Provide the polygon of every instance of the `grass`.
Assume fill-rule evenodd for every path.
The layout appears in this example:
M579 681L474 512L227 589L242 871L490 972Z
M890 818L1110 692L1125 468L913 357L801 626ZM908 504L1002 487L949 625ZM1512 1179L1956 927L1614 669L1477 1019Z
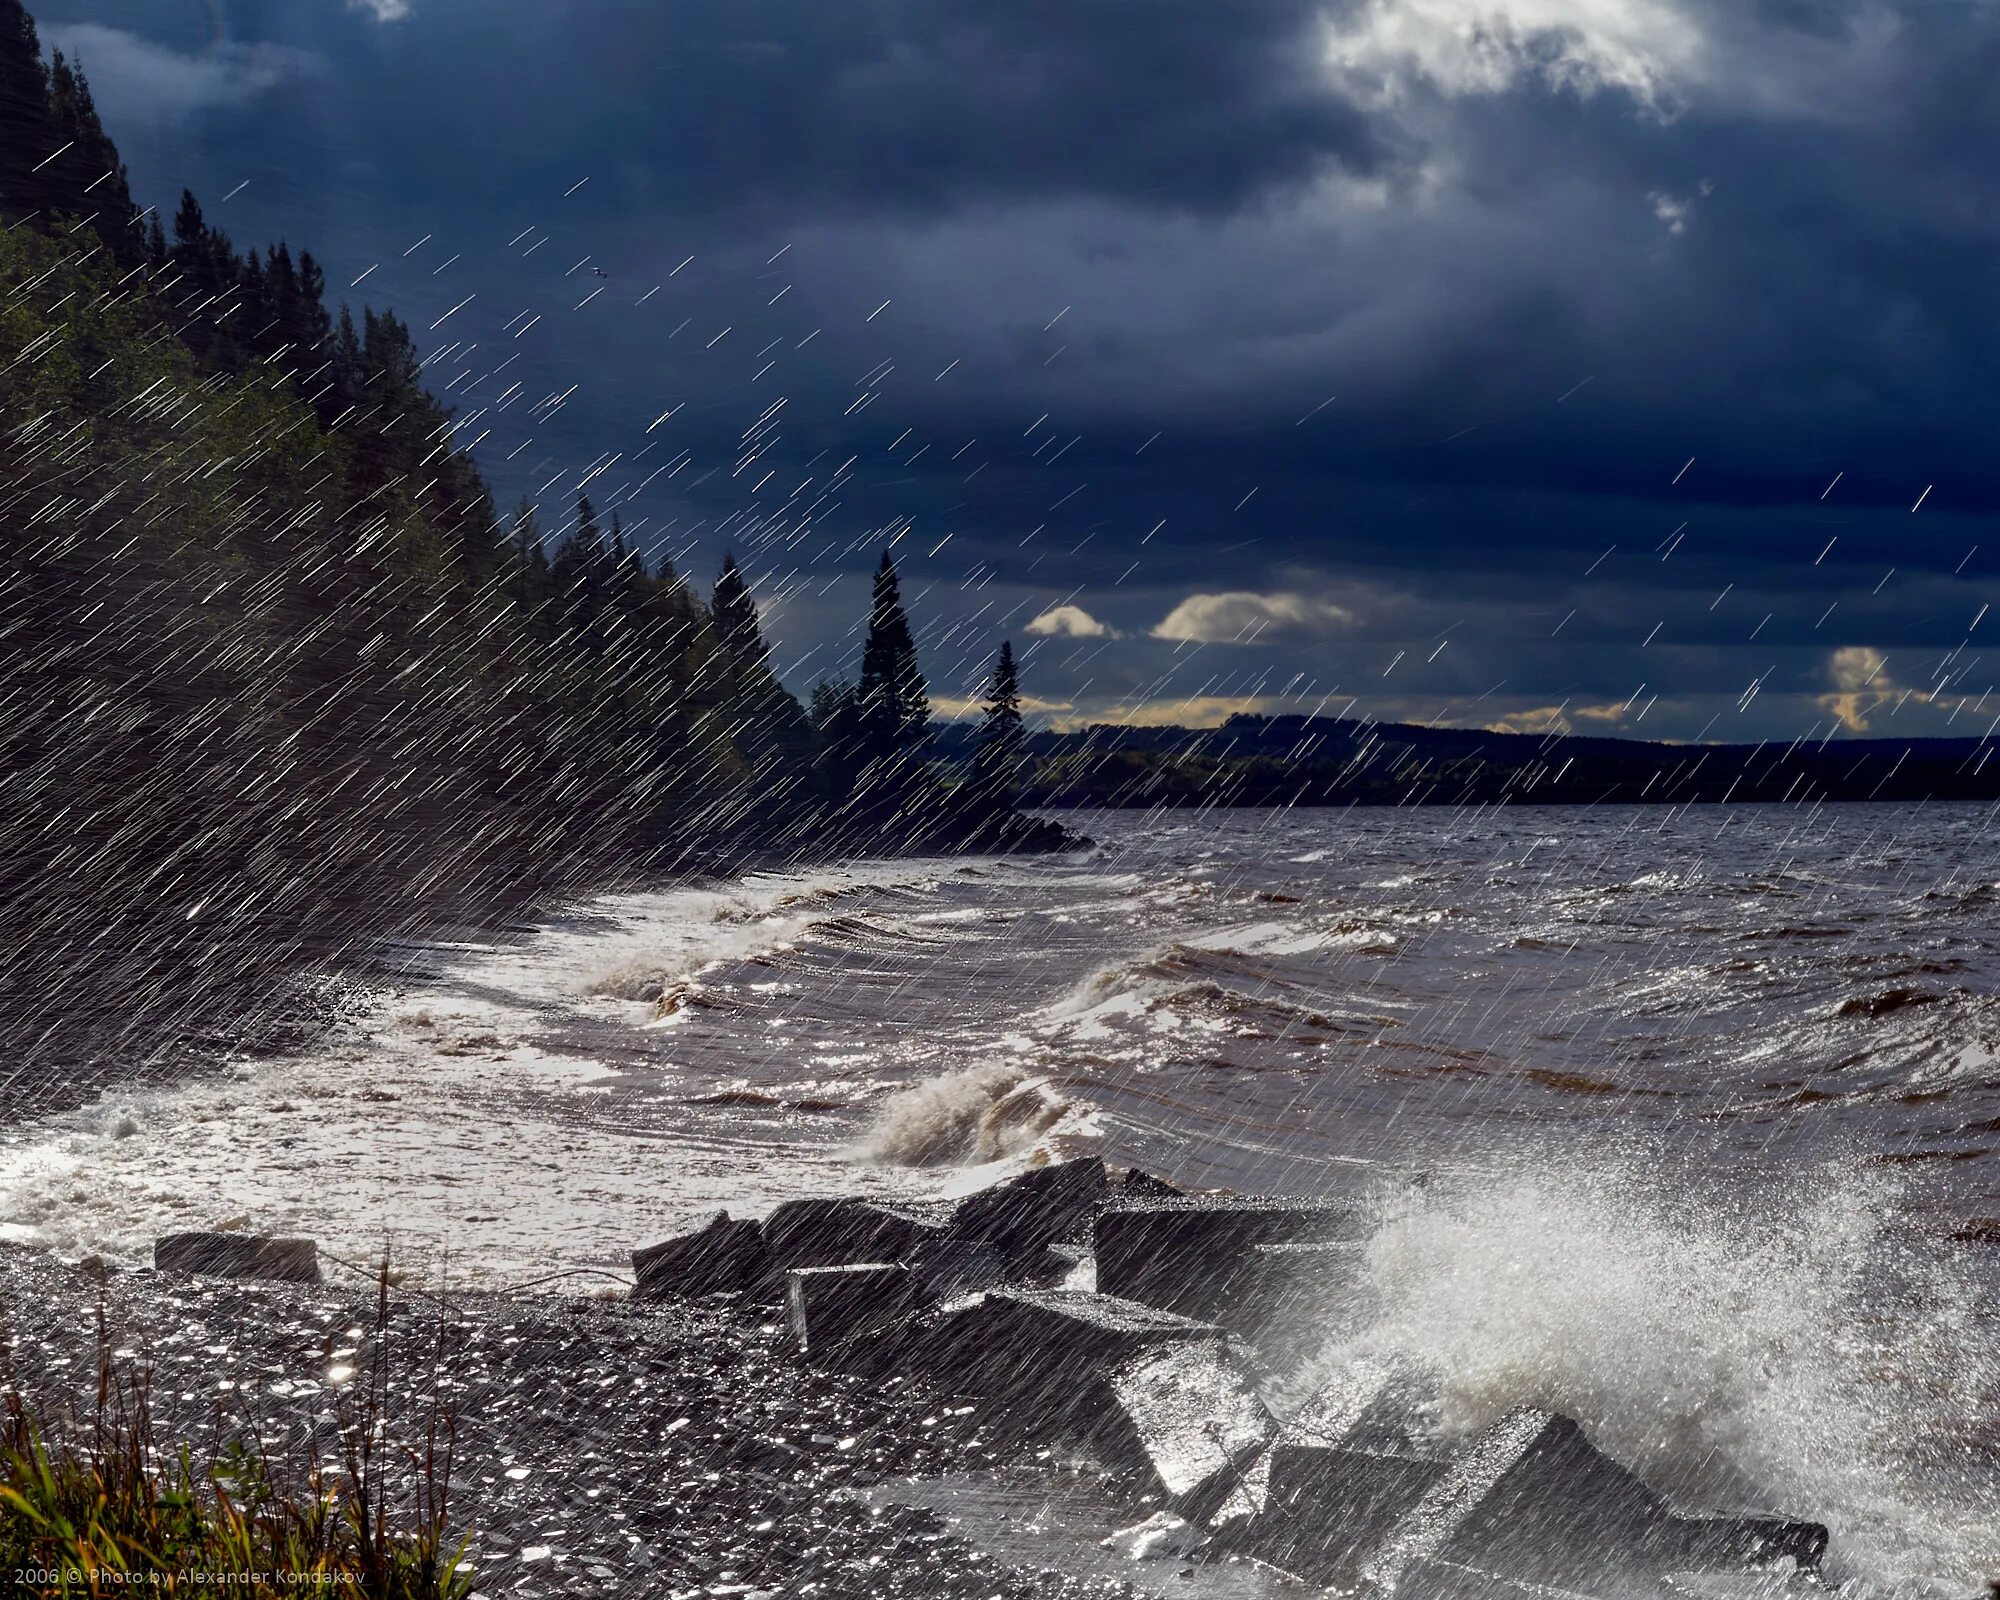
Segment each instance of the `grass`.
M212 1459L198 1464L186 1447L164 1452L155 1434L148 1367L114 1361L100 1314L96 1411L81 1427L61 1434L32 1413L15 1385L7 1384L0 1422L0 1594L97 1600L113 1596L315 1596L322 1600L461 1600L472 1592L463 1539L454 1544L447 1531L455 1429L452 1418L433 1399L420 1444L398 1443L389 1431L389 1299L386 1267L379 1280L375 1334L366 1378L338 1397L332 1413L337 1441L329 1459L309 1440L292 1460L273 1460L261 1445L237 1437Z

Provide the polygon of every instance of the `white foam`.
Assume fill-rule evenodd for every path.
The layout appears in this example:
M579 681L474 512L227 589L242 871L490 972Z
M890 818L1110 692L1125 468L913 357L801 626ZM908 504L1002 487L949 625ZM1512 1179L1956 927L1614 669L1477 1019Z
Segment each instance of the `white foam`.
M2000 1520L1991 1515L1990 1485L1951 1398L1992 1392L1999 1357L1988 1329L1982 1373L1967 1371L1966 1349L1979 1348L1977 1294L1937 1265L1920 1269L1884 1227L1892 1196L1884 1181L1826 1172L1813 1192L1757 1209L1662 1199L1674 1190L1637 1158L1585 1162L1568 1155L1558 1164L1511 1163L1437 1184L1376 1235L1367 1249L1368 1288L1376 1305L1363 1331L1324 1358L1335 1363L1363 1353L1397 1356L1425 1365L1442 1381L1441 1429L1468 1431L1522 1404L1542 1404L1578 1418L1606 1450L1689 1503L1759 1502L1829 1524L1834 1573L1875 1591L1937 1585L1962 1592L2000 1565Z
M1049 1078L1017 1065L990 1065L927 1080L892 1094L880 1106L860 1148L877 1163L909 1167L981 1165L1038 1152L1046 1156L1088 1143L1095 1134L1088 1108L1073 1104Z

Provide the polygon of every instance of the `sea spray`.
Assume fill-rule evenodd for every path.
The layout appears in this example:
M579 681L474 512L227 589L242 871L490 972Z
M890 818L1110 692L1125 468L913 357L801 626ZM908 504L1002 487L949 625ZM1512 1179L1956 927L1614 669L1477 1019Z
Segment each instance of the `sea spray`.
M1975 1433L2000 1384L1990 1301L1958 1266L1889 1225L1897 1190L1881 1173L1834 1166L1801 1175L1791 1195L1752 1198L1678 1175L1670 1186L1663 1164L1635 1155L1536 1161L1516 1151L1482 1171L1459 1171L1419 1192L1373 1236L1365 1255L1367 1314L1317 1361L1322 1371L1363 1352L1413 1362L1439 1384L1435 1426L1453 1435L1480 1428L1518 1405L1544 1405L1579 1419L1603 1448L1691 1507L1749 1503L1825 1521L1832 1532L1831 1571L1861 1591L1963 1592L2000 1567L2000 1519L1993 1516L1993 1464Z

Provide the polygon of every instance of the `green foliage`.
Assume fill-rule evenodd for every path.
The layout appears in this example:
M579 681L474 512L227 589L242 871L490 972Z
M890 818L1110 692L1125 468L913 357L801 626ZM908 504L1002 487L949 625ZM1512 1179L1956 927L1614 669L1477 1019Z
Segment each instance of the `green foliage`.
M399 1444L388 1405L391 1309L387 1261L378 1277L371 1361L361 1382L339 1394L325 1420L336 1440L331 1461L323 1459L311 1434L291 1458L273 1458L250 1432L230 1435L212 1459L198 1465L187 1448L169 1457L156 1437L148 1365L115 1357L100 1319L95 1410L82 1426L60 1431L43 1424L10 1386L0 1416L0 1568L18 1592L79 1600L121 1595L329 1596L341 1600L464 1600L473 1588L463 1540L449 1536L455 1425L434 1399L415 1420L416 1443Z

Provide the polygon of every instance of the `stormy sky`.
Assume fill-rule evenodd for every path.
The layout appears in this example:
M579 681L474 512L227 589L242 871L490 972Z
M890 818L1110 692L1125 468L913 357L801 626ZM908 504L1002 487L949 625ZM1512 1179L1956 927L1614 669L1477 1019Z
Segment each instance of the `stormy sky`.
M727 550L753 575L792 687L853 671L869 568L893 542L941 707L971 697L1003 636L1026 648L1025 688L1051 720L1214 722L1234 710L1303 710L1689 739L1987 732L2000 708L1986 607L2000 562L1993 395L2000 272L2000 8L1974 0L852 0L45 0L43 39L80 58L142 202L170 211L184 183L243 248L281 236L321 257L335 295L402 313L505 506L527 496L558 532L580 485L705 587Z

